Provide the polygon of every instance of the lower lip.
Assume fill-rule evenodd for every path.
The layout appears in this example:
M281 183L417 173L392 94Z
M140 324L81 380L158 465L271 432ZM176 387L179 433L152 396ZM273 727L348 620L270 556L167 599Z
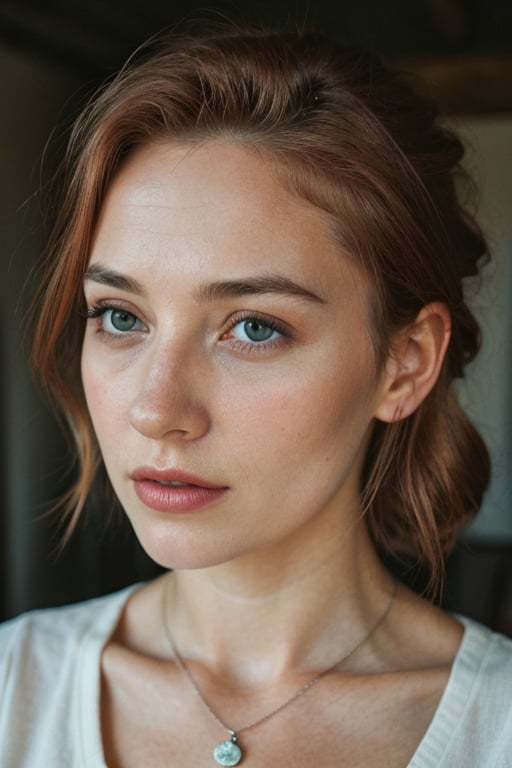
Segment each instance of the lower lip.
M228 488L206 488L198 486L165 486L150 480L136 480L134 484L135 492L144 505L156 511L175 513L188 513L198 510L211 503L218 500L227 492Z

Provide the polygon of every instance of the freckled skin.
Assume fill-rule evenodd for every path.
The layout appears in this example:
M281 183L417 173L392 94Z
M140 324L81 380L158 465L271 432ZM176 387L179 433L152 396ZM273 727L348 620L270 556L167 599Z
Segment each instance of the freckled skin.
M382 392L382 382L375 372L368 327L368 298L364 279L333 242L324 213L287 193L266 160L232 144L217 142L192 149L167 143L140 149L123 168L111 185L98 226L90 260L140 283L142 295L86 280L85 290L88 306L113 301L140 320L133 332L105 337L106 316L89 319L83 347L82 376L88 405L111 482L147 552L166 567L200 568L250 556L252 552L279 551L279 547L294 541L303 546L318 526L328 529L353 524L359 513L359 477L369 432ZM192 514L179 516L147 509L136 496L129 473L141 466L178 467L230 489L222 499ZM269 274L280 274L305 286L323 301L276 293L230 297L208 302L196 300L198 284ZM287 327L288 337L276 333L267 345L248 342L242 323L231 329L231 318L241 312L262 313Z

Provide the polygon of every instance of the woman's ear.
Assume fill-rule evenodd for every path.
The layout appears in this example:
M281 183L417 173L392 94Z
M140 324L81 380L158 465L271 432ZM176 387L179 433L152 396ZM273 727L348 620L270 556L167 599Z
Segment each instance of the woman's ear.
M375 412L375 417L382 421L390 423L405 418L415 411L433 388L437 380L450 338L451 326L450 314L446 306L438 301L423 307L412 325L400 331L392 341L390 353L386 362L382 394Z

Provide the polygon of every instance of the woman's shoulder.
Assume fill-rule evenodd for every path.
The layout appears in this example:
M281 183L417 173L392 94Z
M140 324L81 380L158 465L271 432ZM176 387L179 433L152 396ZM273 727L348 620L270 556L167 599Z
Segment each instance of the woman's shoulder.
M489 628L471 619L463 617L458 617L465 629L463 640L454 665L454 671L460 680L467 677L472 684L481 687L487 687L495 693L503 688L508 690L507 700L512 705L512 698L510 694L512 687L512 639Z
M418 750L410 764L410 768L452 767L462 765L483 768L507 768L512 750L512 640L468 618L457 617L464 627L463 639L454 661L450 677L442 698L433 720Z
M101 740L97 732L101 650L114 630L123 608L135 587L129 587L117 593L68 606L32 611L0 625L0 762L2 766L39 765L63 766L74 765L76 753L87 755L87 765L105 766L101 756Z
M65 606L34 610L7 621L0 625L0 666L11 665L17 657L23 657L25 665L30 659L34 662L39 660L47 665L53 657L61 664L64 655L78 648L84 638L92 634L99 638L103 635L106 639L113 628L124 604L135 587L132 586L112 594Z

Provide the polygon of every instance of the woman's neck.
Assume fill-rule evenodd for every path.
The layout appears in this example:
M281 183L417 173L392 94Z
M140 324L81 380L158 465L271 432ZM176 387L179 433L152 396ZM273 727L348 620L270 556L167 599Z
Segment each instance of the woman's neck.
M365 636L385 610L393 591L392 580L378 560L362 522L342 536L323 537L321 548L314 546L314 541L281 545L275 553L252 553L250 557L204 570L178 571L171 574L164 607L177 646L184 655L215 670L218 675L228 675L241 684L267 685L290 676L318 671L333 664Z

